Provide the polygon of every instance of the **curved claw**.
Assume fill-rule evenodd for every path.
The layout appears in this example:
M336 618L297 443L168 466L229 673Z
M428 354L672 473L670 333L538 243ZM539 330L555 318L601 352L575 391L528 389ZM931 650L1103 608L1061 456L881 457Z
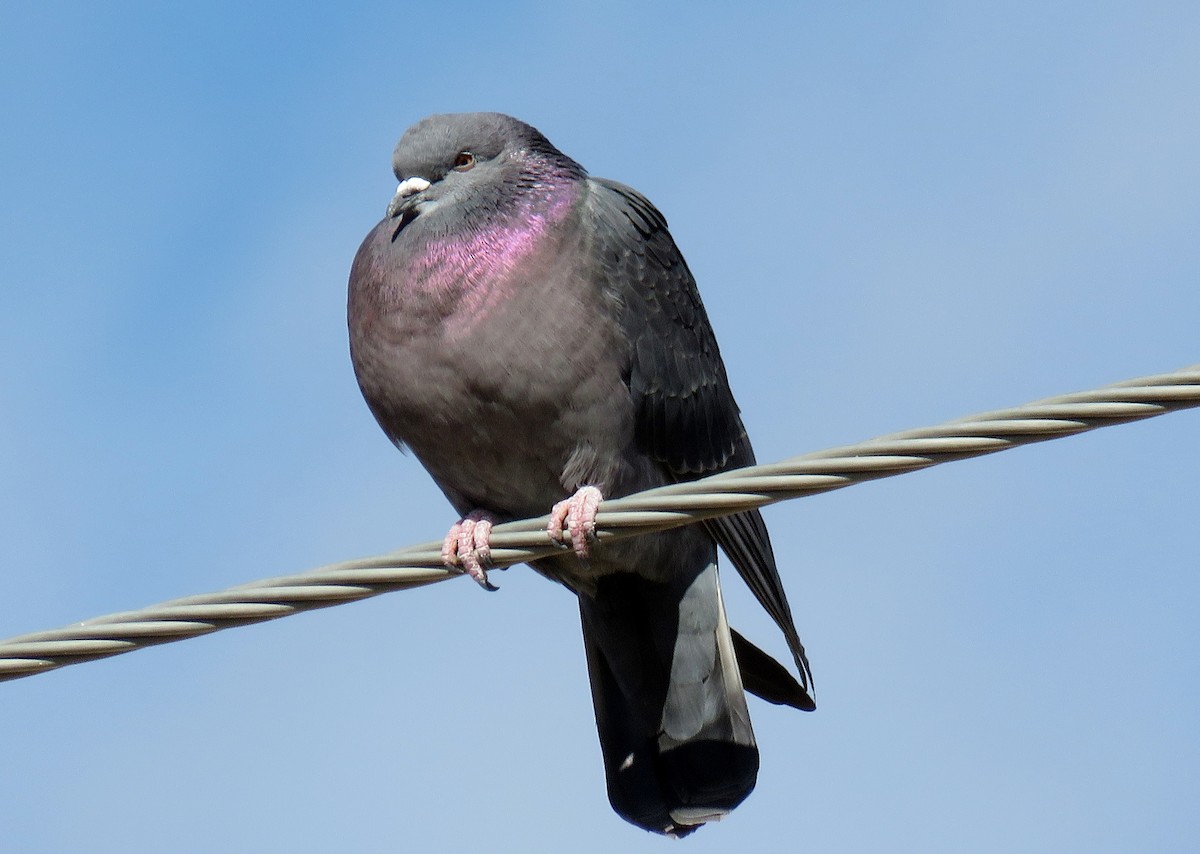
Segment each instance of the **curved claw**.
M488 580L487 569L490 559L490 533L497 518L486 511L475 510L453 525L444 538L441 554L442 561L447 567L460 570L467 574L486 590L491 591L499 589Z
M603 499L601 491L596 486L583 486L571 497L555 504L551 511L546 533L556 542L565 546L568 540L579 558L586 559L589 554L590 545L596 541L595 523L598 507Z

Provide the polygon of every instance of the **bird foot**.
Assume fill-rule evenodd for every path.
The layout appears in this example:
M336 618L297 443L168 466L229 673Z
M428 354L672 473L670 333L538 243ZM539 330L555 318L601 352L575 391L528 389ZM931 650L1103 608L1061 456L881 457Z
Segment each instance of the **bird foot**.
M585 560L588 556L590 545L596 541L595 522L598 507L604 496L596 486L583 486L571 497L555 504L551 511L547 531L551 539L564 546L569 542L578 557ZM564 524L567 530L564 535Z
M447 567L460 570L468 575L486 590L493 591L499 589L488 580L487 569L490 559L490 533L497 518L485 510L474 510L450 528L443 542L441 557Z

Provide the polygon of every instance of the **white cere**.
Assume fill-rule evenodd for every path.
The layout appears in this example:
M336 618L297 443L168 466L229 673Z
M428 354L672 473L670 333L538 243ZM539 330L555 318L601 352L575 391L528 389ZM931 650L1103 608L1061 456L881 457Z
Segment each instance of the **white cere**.
M396 193L398 197L404 198L420 192L424 190L430 186L430 182L420 177L414 176L403 180L398 186Z

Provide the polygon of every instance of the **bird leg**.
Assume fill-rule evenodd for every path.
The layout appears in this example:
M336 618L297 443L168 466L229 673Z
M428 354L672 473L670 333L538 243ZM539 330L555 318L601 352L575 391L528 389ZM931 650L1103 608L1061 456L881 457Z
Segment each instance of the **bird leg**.
M486 590L493 591L499 589L488 580L487 567L490 562L490 533L497 518L486 511L477 509L468 514L452 526L444 538L441 555L443 563L449 568L459 569L467 574Z
M598 507L603 498L601 491L595 486L584 486L579 488L573 496L555 504L551 511L547 531L550 538L561 545L566 545L568 540L579 558L584 559L588 557L590 544L596 541L595 522ZM564 524L568 534L564 536Z

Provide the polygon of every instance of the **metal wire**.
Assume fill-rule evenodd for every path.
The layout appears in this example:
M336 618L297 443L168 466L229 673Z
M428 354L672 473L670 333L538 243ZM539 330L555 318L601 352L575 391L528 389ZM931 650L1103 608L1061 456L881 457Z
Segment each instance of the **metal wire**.
M602 502L596 519L600 541L659 530L932 466L1200 405L1200 364L1176 372L1130 380L1099 389L1070 394L792 458L782 462L736 470ZM0 643L0 682L150 646L441 581L460 575L442 565L440 540L377 556L333 564L312 571L258 581L218 592L177 599L142 609L94 618L59 629L25 634ZM562 549L546 536L547 516L495 526L492 535L492 565L498 568L556 553Z

